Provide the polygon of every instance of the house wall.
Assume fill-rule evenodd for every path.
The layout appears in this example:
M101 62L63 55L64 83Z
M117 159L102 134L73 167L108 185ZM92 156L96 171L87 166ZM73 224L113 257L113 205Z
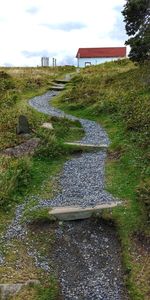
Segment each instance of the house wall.
M100 64L106 62L108 62L119 59L118 57L114 58L116 57L112 57L108 58L81 58L77 59L77 63L78 67L85 67L88 62L92 65L95 65Z

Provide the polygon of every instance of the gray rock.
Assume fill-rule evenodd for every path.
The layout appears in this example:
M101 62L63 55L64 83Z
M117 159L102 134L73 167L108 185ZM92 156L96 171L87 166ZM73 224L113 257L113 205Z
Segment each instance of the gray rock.
M0 254L0 265L2 265L5 261L4 256L3 258L2 254Z
M0 284L0 289L1 295L0 293L1 299L2 300L4 300L11 296L15 295L16 294L20 291L23 286L31 286L36 285L40 283L38 280L29 280L31 279L28 280L24 283L18 283L12 284L14 283L8 284Z
M19 118L18 123L16 129L16 133L19 134L29 134L31 131L31 129L30 129L27 117L23 115L20 115Z
M42 124L41 127L46 128L52 130L54 129L52 123L48 122L46 122Z
M40 139L38 138L33 138L31 139L30 139L21 144L16 146L17 147L8 148L0 152L0 154L8 156L20 157L28 154L29 155L33 155L35 150L40 142Z
M18 283L16 284L0 284L1 295L1 299L4 300L13 295L19 292L23 285L22 283Z

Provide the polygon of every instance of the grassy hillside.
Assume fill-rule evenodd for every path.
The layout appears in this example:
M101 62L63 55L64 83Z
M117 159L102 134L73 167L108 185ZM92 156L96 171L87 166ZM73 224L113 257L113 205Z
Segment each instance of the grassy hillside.
M14 216L16 205L22 203L28 199L28 206L32 207L35 203L35 199L39 197L48 198L52 197L58 188L56 175L61 169L63 164L74 150L70 147L64 146L64 141L71 141L76 139L80 139L83 135L83 131L79 122L70 121L64 118L60 120L55 117L50 117L36 111L28 105L28 99L44 93L53 85L52 81L56 78L61 78L67 73L74 71L72 67L60 67L56 68L0 68L0 149L1 151L9 147L13 147L35 137L40 139L40 143L34 155L26 155L20 158L1 155L0 160L0 236L4 234L5 230ZM26 243L32 244L34 238L29 236L24 242L13 239L10 246L0 242L0 255L3 254L6 258L6 263L0 267L0 273L1 283L9 283L24 282L29 279L39 279L41 283L37 286L32 285L28 288L23 289L18 295L11 298L20 300L23 299L59 299L59 291L57 282L52 276L47 277L47 273L36 268L33 263L33 259L29 256ZM28 119L30 126L33 130L29 136L21 135L16 135L16 126L18 122L18 118L20 114L25 115ZM46 235L44 231L40 238L34 235L35 242L39 247L39 252L49 248L54 238L51 232ZM53 126L53 130L40 127L45 122L51 122ZM47 217L49 211L43 212L39 213L42 218ZM16 266L20 260L20 267Z
M149 216L150 204L149 196L150 192L149 165L150 103L149 75L150 65L139 67L126 60L115 62L85 68L76 75L65 91L54 100L54 104L75 115L95 120L104 126L110 137L111 143L108 152L108 158L106 168L106 187L113 195L117 196L123 200L124 206L114 209L113 212L106 211L103 217L108 220L115 220L122 247L123 262L126 273L128 289L132 300L149 300L148 265L149 265L147 248L149 231ZM27 139L24 135L16 136L16 127L20 113L26 115L33 130L30 137L39 137L41 142L34 156L26 156L22 158L0 157L0 216L1 220L0 227L0 233L2 233L13 217L16 205L23 202L26 197L31 198L26 213L28 217L28 208L34 204L33 195L41 196L49 199L58 188L55 176L62 167L64 162L74 150L63 145L64 141L79 139L83 134L79 123L47 116L35 111L27 105L27 100L48 90L52 84L52 80L74 70L70 68L65 69L61 67L56 69L48 68L0 68L0 111L1 115L0 124L0 150L20 144ZM47 278L47 274L37 270L27 252L25 241L12 240L11 247L3 245L1 249L7 259L7 264L0 269L0 276L3 282L14 282L25 281L29 278L39 279L43 285L22 290L17 299L59 299L57 283L53 278ZM29 244L35 238L35 243L42 251L50 246L53 240L52 232L47 233L43 232L40 237L28 237ZM43 122L52 122L54 130L50 131L40 127ZM17 271L15 265L19 259L21 266ZM46 212L41 211L39 217L47 217ZM14 252L17 246L18 252Z
M120 208L114 209L112 213L106 212L104 216L107 219L113 219L117 226L122 245L123 255L123 259L127 276L127 283L132 300L143 299L145 300L149 298L148 271L148 258L147 247L149 232L150 198L150 168L149 162L150 144L149 145L150 132L150 65L138 66L132 63L128 59L89 67L82 70L72 81L67 91L53 101L54 105L77 116L95 120L104 126L109 135L111 142L108 152L108 158L106 168L106 188L114 195L120 198L124 201L124 206Z
M73 122L66 120L60 120L45 115L36 111L28 105L28 99L32 97L46 92L52 85L52 80L58 77L60 78L66 72L72 71L72 67L67 67L67 71L63 66L58 68L1 68L0 71L0 133L1 137L0 140L0 150L18 145L30 138L35 137L40 138L40 145L35 155L36 159L41 159L41 166L38 162L42 169L42 160L49 159L50 163L57 157L61 157L67 153L67 149L63 148L62 143L65 138L71 140L82 135L82 130L73 130L72 128L76 127L79 128L78 122ZM0 158L0 209L7 210L9 208L14 206L14 203L20 194L25 190L29 189L33 185L31 180L34 176L34 168L37 162L30 157L17 158L2 156ZM33 130L31 134L27 137L24 135L16 135L16 126L18 122L18 118L20 114L25 115L28 119L30 126ZM52 122L54 127L54 131L49 131L46 129L40 127L45 122ZM40 177L42 181L42 177L39 173Z
M57 78L57 76L61 77L66 72L72 71L72 67L67 67L67 71L65 67L49 68L43 68L0 68L0 113L1 117L0 122L0 131L1 135L0 144L0 149L13 146L23 141L25 137L21 136L21 137L16 135L16 127L18 120L18 116L21 114L25 114L28 118L32 128L36 128L39 118L35 112L27 105L27 100L32 97L43 93L47 91L51 87L53 79Z

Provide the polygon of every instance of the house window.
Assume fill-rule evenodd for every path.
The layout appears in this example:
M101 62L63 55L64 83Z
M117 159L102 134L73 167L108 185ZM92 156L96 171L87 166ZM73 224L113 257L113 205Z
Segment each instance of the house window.
M85 67L88 66L92 65L91 64L91 62L85 62Z

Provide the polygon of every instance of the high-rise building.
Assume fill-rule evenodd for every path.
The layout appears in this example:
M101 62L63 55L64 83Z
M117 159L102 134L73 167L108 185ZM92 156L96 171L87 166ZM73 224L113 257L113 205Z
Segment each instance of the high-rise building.
M49 65L49 57L42 57L41 60L41 66L44 67L48 67Z

